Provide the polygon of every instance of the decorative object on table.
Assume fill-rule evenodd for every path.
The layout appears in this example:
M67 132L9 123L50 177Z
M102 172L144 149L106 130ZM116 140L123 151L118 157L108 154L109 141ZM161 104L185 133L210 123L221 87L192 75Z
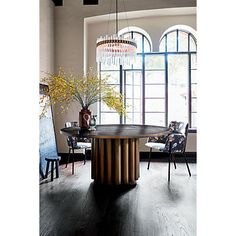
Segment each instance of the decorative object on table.
M84 108L83 107L79 113L79 125L81 128L82 129L89 129L89 125L91 116L91 111L88 109Z
M90 121L89 125L90 127L91 132L92 131L96 130L96 119L97 115L92 115Z
M102 37L102 36L97 39L96 47L97 47L96 57L96 61L110 65L112 64L115 65L121 65L128 64L128 65L132 64L135 60L136 53L137 49L137 44L135 40L136 39L129 38L125 38L119 35L118 34L118 0L115 0L116 4L116 15L115 13L116 19L115 21L116 25L116 30L115 34L109 36L107 35Z
M110 109L114 109L120 114L124 114L125 112L124 100L122 94L116 91L114 86L110 85L108 82L108 77L103 78L99 78L97 74L90 68L89 72L85 75L81 76L72 74L72 72L66 73L63 68L60 68L58 74L45 73L45 77L41 78L41 82L48 84L49 88L46 92L46 95L51 97L51 102L43 104L46 106L53 104L59 103L61 108L62 112L68 109L71 103L71 102L75 101L79 103L82 108L79 114L79 125L81 129L88 129L91 115L91 111L89 110L89 106L99 101L104 102ZM43 103L44 97L43 97L39 103Z

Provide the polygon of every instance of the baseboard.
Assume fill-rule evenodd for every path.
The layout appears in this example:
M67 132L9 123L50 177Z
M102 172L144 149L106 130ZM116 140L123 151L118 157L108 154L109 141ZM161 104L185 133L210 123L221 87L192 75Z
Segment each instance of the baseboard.
M152 161L161 162L167 162L168 160L168 154L159 152L152 152ZM186 152L186 156L189 163L197 163L197 153L195 152ZM58 153L58 157L59 155L61 158L60 164L65 164L67 160L68 154L69 153ZM74 160L76 161L80 161L84 160L84 155L81 153L74 153L76 154L71 154L71 156L74 155ZM143 161L147 161L149 157L149 152L140 152L140 160ZM176 154L175 157L176 162L180 163L185 162L185 161L182 155L178 154ZM87 159L90 160L90 151L88 151L87 154ZM72 160L71 158L70 162Z
M69 161L71 162L72 160L73 155L74 157L74 161L80 161L84 160L84 154L80 153L76 153L72 154L71 152L71 155L69 156L71 156ZM68 156L68 153L58 153L59 154L57 155L61 157L60 164L66 164ZM88 160L92 159L90 157L90 151L87 151L87 154L86 159Z
M151 161L162 162L168 162L168 154L166 153L156 152L152 152L151 159ZM186 152L186 157L189 163L197 163L197 153L195 152ZM179 163L185 162L184 157L180 154L175 154L175 161ZM140 160L148 160L149 156L149 152L140 152Z

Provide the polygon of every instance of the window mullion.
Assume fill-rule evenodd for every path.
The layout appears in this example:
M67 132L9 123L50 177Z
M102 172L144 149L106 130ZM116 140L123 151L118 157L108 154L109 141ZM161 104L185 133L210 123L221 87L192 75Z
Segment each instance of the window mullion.
M191 54L192 53L188 52L188 63L189 61L188 65L189 79L189 86L188 84L189 92L189 120L188 118L189 122L189 126L192 127L192 116L191 118L192 112L192 103L191 88Z
M99 124L101 124L101 94L98 96L100 97L99 101L100 100L98 104L99 114ZM101 81L101 61L98 66L99 66L99 77Z
M165 56L165 124L167 127L168 121L168 54L166 51Z
M145 61L144 46L144 37L142 37L142 103L141 101L142 105L142 124L145 124Z
M123 68L121 64L120 67L120 93L123 94ZM120 124L124 123L123 122L123 115L120 115Z
M179 50L179 30L176 30L176 52L180 51Z

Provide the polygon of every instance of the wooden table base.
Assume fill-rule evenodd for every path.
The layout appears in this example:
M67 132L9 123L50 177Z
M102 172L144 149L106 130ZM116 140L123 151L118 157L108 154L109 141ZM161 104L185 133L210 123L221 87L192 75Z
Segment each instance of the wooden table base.
M92 140L92 179L94 179L95 183L105 184L112 185L116 185L135 184L140 175L139 166L139 138L112 139L94 138Z

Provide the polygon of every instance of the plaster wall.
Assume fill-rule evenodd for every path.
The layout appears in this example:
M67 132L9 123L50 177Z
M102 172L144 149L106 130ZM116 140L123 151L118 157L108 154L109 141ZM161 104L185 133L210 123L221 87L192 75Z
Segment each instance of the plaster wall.
M147 32L151 38L153 45L153 51L156 52L158 51L159 41L161 37L165 30L174 25L178 25L179 24L183 25L187 25L191 27L196 30L196 15L180 15L176 16L166 16L146 17L131 19L128 20L128 26L126 20L119 20L119 29L125 28L129 26L133 26L141 28ZM90 23L86 25L87 29L86 28L87 35L86 39L87 39L87 60L88 67L97 68L96 59L96 39L100 36L113 34L115 30L115 21L110 22L108 28L108 22Z
M129 19L129 26L135 26L141 28L147 32L151 38L153 45L153 51L158 51L159 41L161 37L165 30L174 25L180 24L189 26L196 30L196 13L191 15L166 16L146 17L139 18L133 19ZM91 23L86 25L87 39L87 45L89 45L86 50L88 56L87 61L88 67L97 68L96 59L96 40L99 36L108 34L107 29L107 22L97 22L95 23ZM187 152L196 152L196 133L190 133L188 137L188 141L186 149ZM140 139L140 151L150 151L145 146L146 139ZM127 21L122 19L119 23L120 29L127 27ZM109 26L109 34L114 33L110 30L115 28L115 23L110 21ZM97 107L93 107L95 108L94 112L97 113Z
M98 8L94 6L90 8L83 6L79 9L76 3L70 0L66 0L63 7L56 7L54 12L55 16L54 29L54 44L55 52L54 50L55 59L54 63L56 71L61 66L63 66L65 70L69 70L81 74L90 67L97 68L95 57L96 49L95 51L96 38L101 35L107 34L107 21L96 21L93 23L86 23L85 18L99 14L107 14L107 6L103 5ZM136 26L144 29L151 37L155 51L157 51L159 39L162 33L169 27L176 24L186 24L196 29L196 15L163 16L157 16L129 19L129 25ZM61 135L59 131L64 125L66 121L74 121L78 120L78 112L81 107L77 104L72 104L67 112L61 114L57 106L54 107L56 137L58 146L58 152L66 153L68 150L65 136ZM187 145L188 151L196 150L196 135L192 134L193 138ZM135 10L141 10L145 9L145 4L137 1L136 7ZM127 27L127 22L121 19L119 28ZM127 10L132 10L132 5L127 3ZM90 108L96 113L97 109L95 105ZM188 6L195 6L194 1ZM143 6L138 9L136 9L140 4ZM114 29L112 22L110 27ZM141 152L144 147L141 145Z
M51 0L40 0L40 76L43 76L43 72L54 72L54 60L55 56L54 43L54 5Z

